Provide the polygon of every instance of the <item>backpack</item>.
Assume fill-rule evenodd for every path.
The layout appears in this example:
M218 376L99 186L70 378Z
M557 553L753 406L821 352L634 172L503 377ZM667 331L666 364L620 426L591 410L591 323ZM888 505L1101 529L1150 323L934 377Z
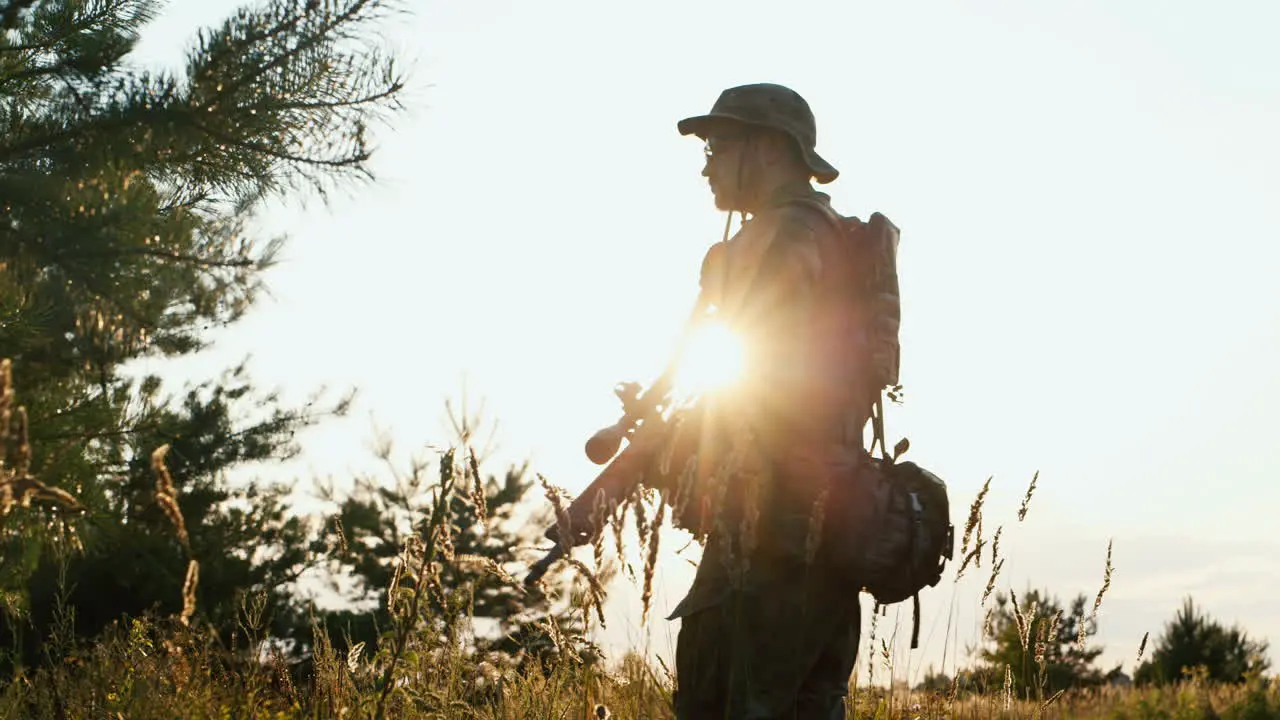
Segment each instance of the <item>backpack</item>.
M914 463L897 461L909 444L903 439L891 454L886 450L882 394L887 389L891 399L899 392L900 343L900 298L896 261L900 230L881 213L873 213L867 222L839 215L827 204L806 199L799 201L816 209L840 229L843 237L851 292L848 297L867 345L861 356L870 371L851 381L867 383L874 399L870 420L873 428L872 452L879 443L881 458L862 451L846 472L837 473L826 512L824 554L835 569L876 600L877 608L913 599L912 650L919 645L919 591L938 584L947 561L954 558L954 534L946 485L941 478Z
M837 228L843 238L844 261L848 266L848 300L865 336L866 347L862 359L870 369L855 381L863 383L876 398L886 388L893 398L901 389L899 384L900 354L899 330L901 319L900 292L897 271L897 250L901 231L883 214L876 212L865 222L856 217L842 217L829 205L811 197L800 197L791 202L816 210Z

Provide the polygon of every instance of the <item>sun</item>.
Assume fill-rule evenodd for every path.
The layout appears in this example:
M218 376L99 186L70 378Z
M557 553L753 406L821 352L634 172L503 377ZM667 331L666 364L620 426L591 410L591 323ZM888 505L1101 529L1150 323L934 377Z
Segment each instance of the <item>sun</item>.
M707 321L692 332L676 370L673 388L679 396L691 397L723 390L735 384L742 378L745 359L745 351L741 339L724 324L717 321Z

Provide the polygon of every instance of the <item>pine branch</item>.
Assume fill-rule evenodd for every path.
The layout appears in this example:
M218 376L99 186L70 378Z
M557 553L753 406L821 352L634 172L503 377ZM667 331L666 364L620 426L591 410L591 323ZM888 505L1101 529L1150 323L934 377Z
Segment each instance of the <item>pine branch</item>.
M185 253L180 253L144 247L132 247L96 254L96 257L119 257L133 255L137 255L153 257L185 263L205 268L241 268L256 267L260 262L251 258L219 259L211 259Z
M73 67L70 59L64 57L51 64L32 64L22 70L7 72L0 79L4 83L17 82L46 77L59 77Z
M398 84L389 87L385 90L375 93L348 100L330 101L276 103L273 107L283 110L303 110L308 111L330 109L341 109L372 104L392 98L402 90L403 86ZM269 107L265 105L259 105L260 108Z
M114 4L107 2L97 4L96 8L90 4L90 13L74 15L55 25L57 32L31 41L13 44L0 32L0 53L41 51L50 52L72 39L94 30L111 31L131 33L133 29L154 18L154 3L149 0L119 0ZM13 0L11 7L23 8L33 6L36 0ZM8 15L9 8L0 12L0 16ZM14 25L4 25L11 29L16 26L16 12ZM124 12L132 6L133 12Z
M0 12L0 29L9 30L17 27L20 13L24 10L33 6L36 0L10 0L6 6ZM4 35L0 32L0 36Z
M55 146L75 138L83 139L89 133L104 135L138 127L159 126L167 122L172 122L180 116L168 108L131 114L121 114L114 117L100 115L85 119L75 125L64 125L55 131L28 137L9 144L0 144L0 163L18 163L35 151L46 151Z
M219 141L253 153L263 155L288 162L302 164L334 168L347 168L358 165L366 161L372 155L367 151L363 151L338 159L327 159L307 156L274 149L266 145L235 137L198 122L194 122L195 126Z

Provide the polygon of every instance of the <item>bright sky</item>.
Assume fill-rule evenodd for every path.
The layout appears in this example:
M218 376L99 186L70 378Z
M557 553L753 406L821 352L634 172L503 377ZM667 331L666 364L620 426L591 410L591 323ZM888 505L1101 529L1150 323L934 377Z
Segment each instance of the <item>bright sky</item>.
M268 277L274 296L219 340L214 352L173 372L197 378L251 354L253 375L300 397L319 384L362 391L353 418L308 436L304 460L288 471L303 481L367 466L373 425L390 428L405 451L443 440L443 400L467 385L498 421L504 459L532 458L535 469L571 491L583 488L598 470L581 453L586 436L618 416L612 384L658 373L694 296L700 258L724 227L700 172L701 143L676 133L676 120L706 111L724 87L761 80L789 84L808 99L818 118L819 151L843 172L827 190L845 214L886 213L901 229L905 406L890 409L889 437L909 436L912 457L948 481L958 527L984 479L993 475L985 533L1004 523L1002 588L1044 587L1063 599L1100 589L1108 539L1114 539L1114 576L1099 616L1106 663L1131 668L1144 631L1156 637L1189 593L1214 617L1280 644L1274 592L1280 585L1280 442L1280 288L1272 281L1280 252L1280 47L1273 41L1280 5L1270 2L1043 1L1039 3L659 1L623 8L611 3L471 0L464 3L421 3L387 30L413 63L408 111L378 135L377 184L353 189L331 206L283 207L263 217L263 231L290 234L286 261ZM922 650L898 653L898 675L944 659L953 667L957 646L978 639L978 603L990 566L925 592ZM140 51L147 62L175 62L197 26L218 21L239 3L182 1L162 13ZM661 572L650 647L669 661L678 624L662 620L687 587L692 569L668 543ZM634 589L620 587L604 642L616 652L641 640ZM1040 483L1025 523L1016 523L1016 506L1035 471ZM899 611L899 631L910 633L910 603Z

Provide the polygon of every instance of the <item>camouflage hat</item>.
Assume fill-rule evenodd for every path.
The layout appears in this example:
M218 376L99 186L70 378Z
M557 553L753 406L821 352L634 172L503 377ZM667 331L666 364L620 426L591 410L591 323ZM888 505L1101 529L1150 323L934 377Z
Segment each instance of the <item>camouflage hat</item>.
M753 125L765 126L785 132L795 139L809 168L819 183L829 183L838 177L839 171L816 153L816 125L814 116L807 102L797 93L789 88L777 84L763 83L733 87L723 91L708 114L686 118L676 125L682 135L694 134L705 140L710 126L716 120L731 120Z

